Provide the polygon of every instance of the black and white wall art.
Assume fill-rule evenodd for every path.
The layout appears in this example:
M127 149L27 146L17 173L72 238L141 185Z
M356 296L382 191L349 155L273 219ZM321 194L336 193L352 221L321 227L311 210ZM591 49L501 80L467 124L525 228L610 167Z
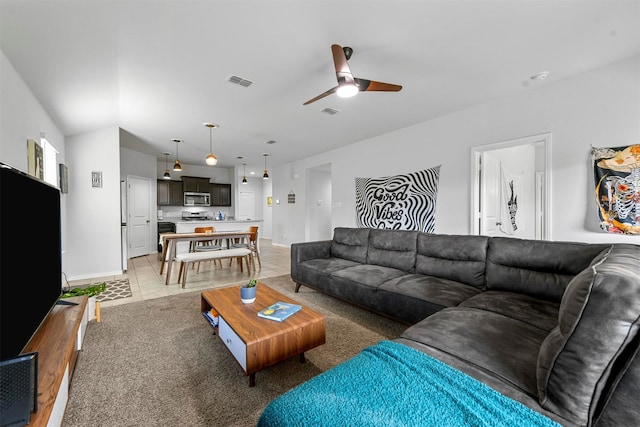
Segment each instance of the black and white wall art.
M385 177L371 178L355 178L356 190L356 219L358 227L404 230L415 230L432 233L435 229L435 215L440 165L432 168L412 173Z

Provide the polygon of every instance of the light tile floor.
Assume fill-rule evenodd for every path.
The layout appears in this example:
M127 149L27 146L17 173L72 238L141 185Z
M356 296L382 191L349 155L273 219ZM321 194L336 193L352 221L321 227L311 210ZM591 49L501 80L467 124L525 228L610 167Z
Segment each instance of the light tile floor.
M125 278L129 279L132 295L131 297L101 302L101 307L106 307L162 297L170 295L196 291L224 285L238 284L252 278L261 279L290 274L290 248L272 245L270 239L261 239L259 245L262 268L255 259L256 270L247 275L246 267L242 274L236 262L231 267L228 260L223 260L223 268L216 266L211 262L203 262L200 267L200 271L192 270L188 275L184 290L178 282L178 264L174 263L171 278L169 285L165 285L165 274L160 275L160 255L156 253L129 259L126 274L106 277L100 277L68 282L72 287L105 281Z

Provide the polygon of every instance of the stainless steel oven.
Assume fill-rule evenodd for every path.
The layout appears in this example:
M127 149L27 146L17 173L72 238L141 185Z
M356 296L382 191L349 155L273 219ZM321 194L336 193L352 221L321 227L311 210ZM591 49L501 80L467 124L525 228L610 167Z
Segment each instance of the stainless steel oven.
M210 194L208 193L184 192L184 206L210 206Z

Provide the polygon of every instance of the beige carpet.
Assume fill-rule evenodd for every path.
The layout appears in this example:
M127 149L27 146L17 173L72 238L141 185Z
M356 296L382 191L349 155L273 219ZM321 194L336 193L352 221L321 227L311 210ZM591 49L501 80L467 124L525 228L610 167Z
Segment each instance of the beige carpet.
M386 339L396 338L406 327L302 286L298 294L294 293L294 284L288 275L263 280L270 286L326 316L327 343L306 353L307 362L302 365L296 357L256 373L256 387L248 388L248 379L230 353L211 329L200 312L200 291L111 307L102 308L102 323L90 322L74 375L67 408L62 425L66 427L111 426L254 426L264 407L272 400L286 391L353 356L365 347Z

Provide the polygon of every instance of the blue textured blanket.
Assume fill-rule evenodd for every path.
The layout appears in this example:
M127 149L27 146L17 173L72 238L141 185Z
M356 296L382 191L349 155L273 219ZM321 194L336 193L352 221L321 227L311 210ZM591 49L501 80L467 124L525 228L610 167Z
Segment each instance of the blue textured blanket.
M425 354L405 345L389 341L383 341L373 346L366 348L356 356L289 391L272 401L262 413L258 423L258 427L313 426L502 426L560 426L554 421L499 393L475 379Z

